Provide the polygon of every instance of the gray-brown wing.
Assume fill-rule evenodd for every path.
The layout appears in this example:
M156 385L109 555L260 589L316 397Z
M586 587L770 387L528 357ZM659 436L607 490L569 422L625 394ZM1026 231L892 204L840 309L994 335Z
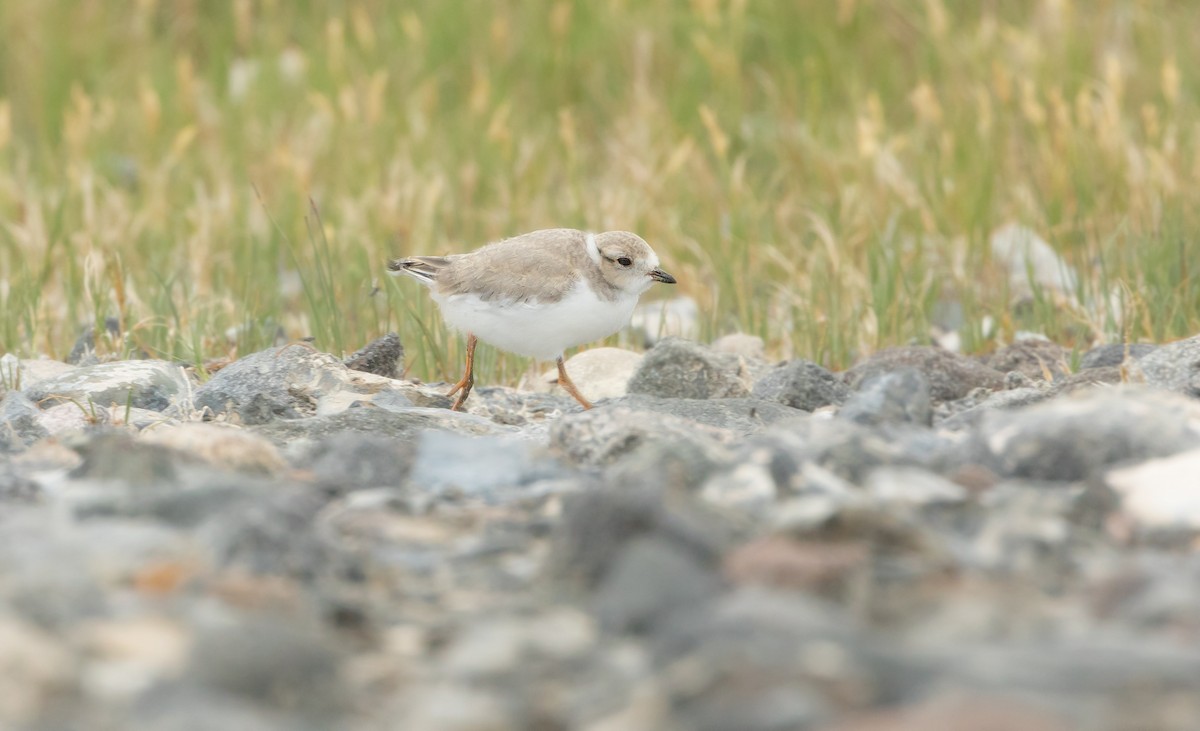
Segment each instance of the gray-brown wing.
M469 254L455 259L437 273L438 292L448 295L474 293L486 301L528 302L532 301L551 302L557 301L567 294L579 279L580 268L591 263L587 256L584 240L586 233L571 229L550 229L526 234L491 244Z

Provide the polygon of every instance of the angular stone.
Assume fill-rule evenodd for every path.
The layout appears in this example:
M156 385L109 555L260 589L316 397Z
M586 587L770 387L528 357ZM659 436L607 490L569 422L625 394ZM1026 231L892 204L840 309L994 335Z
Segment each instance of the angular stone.
M351 369L393 379L399 378L403 365L404 349L399 337L396 333L389 333L383 337L375 340L345 359L344 364Z
M932 413L929 383L920 371L910 368L879 374L863 381L838 412L837 417L865 425L898 424L915 424L929 427L932 423Z
M644 359L628 385L628 393L670 398L711 399L744 397L749 395L743 364L737 356L719 353L693 342L667 337L646 353Z
M810 412L827 405L841 405L852 393L838 376L813 362L800 359L796 359L780 365L766 372L753 386L752 398L774 401L790 407Z

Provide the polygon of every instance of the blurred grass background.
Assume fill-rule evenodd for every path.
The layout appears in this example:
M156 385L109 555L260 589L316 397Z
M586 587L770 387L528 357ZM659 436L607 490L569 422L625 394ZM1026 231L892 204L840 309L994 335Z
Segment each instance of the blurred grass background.
M456 379L462 344L446 332L421 286L382 274L389 256L464 251L498 238L548 226L638 230L681 282L675 291L700 303L702 338L739 330L763 336L773 357L807 357L837 368L883 345L927 341L942 312L969 352L987 350L1027 328L1079 349L1099 340L1163 340L1200 332L1200 288L1189 274L1200 217L1200 76L1200 5L1168 0L857 1L852 0L530 1L232 0L8 0L0 7L0 351L64 357L83 325L118 317L125 335L110 348L196 362L248 353L273 342L278 331L340 354L392 329L402 334L415 377ZM1041 233L1079 274L1075 293L1034 292L1033 305L1015 309L1008 270L992 261L987 237L1009 221ZM480 349L480 379L515 381L527 364Z

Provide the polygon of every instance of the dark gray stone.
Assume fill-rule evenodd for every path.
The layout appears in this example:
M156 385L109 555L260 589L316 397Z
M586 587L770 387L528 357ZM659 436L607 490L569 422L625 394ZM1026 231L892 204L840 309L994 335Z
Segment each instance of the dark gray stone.
M345 364L348 368L389 378L400 378L404 355L404 349L399 337L396 333L389 333L383 337L371 342L345 360Z
M65 362L74 365L95 365L95 323L84 326ZM114 317L109 317L104 320L105 335L111 340L119 339L121 334L120 321Z
M970 358L938 348L925 346L909 346L882 350L845 372L846 383L855 389L871 376L907 368L914 368L922 372L930 384L930 396L937 401L950 401L962 398L976 388L999 389L1005 385L1003 374Z
M0 402L0 454L21 451L38 440L48 436L47 430L41 426L38 420L40 410L35 403L20 391L9 391Z
M26 390L26 394L43 408L62 403L73 403L86 410L91 407L106 408L112 405L145 409L160 412L166 409L188 393L191 385L189 377L179 365L163 361L149 360L133 360L104 363L83 367L38 381Z
M920 371L909 367L892 372L880 374L862 382L858 389L838 412L839 418L867 425L894 424L913 424L928 426L932 424L932 413L929 382Z
M1116 464L1166 456L1200 445L1200 435L1192 425L1191 404L1169 394L1138 388L1117 388L1089 391L1079 397L1055 399L1017 411L993 411L985 415L976 436L974 450L979 461L1000 475L1054 481L1085 480Z
M1094 347L1082 356L1079 365L1080 370L1118 366L1125 362L1127 355L1130 360L1138 360L1152 353L1160 347L1156 344L1142 343L1111 343Z
M837 375L811 361L797 359L777 366L758 379L752 390L752 398L777 402L790 407L810 412L827 405L842 405L850 395L850 390Z
M708 399L747 397L749 392L742 376L740 359L734 355L716 352L700 344L676 338L665 338L649 350L628 384L628 393L670 398Z

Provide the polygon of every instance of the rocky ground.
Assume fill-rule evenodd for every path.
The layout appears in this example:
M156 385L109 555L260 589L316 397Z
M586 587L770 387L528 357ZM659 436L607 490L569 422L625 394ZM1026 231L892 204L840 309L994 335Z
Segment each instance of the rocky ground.
M0 357L0 729L177 730L680 731L1195 730L1200 722L1200 337L1162 346L1098 347L1072 372L1062 347L1031 339L979 360L928 347L888 349L839 374L802 360L767 364L755 339L733 335L710 346L666 339L643 355L605 349L583 352L567 367L598 407L587 412L543 380L519 390L479 387L463 413L449 412L445 388L395 380L402 349L390 337L345 362L300 344L237 359L201 385L187 368L154 359L98 363L84 348L68 363Z

